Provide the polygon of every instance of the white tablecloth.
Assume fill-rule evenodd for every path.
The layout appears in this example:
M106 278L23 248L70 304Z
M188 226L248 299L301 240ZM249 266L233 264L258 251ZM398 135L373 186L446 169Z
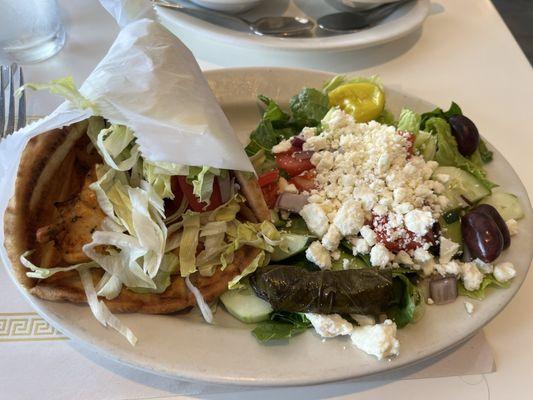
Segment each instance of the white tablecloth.
M399 41L374 48L319 57L263 58L259 52L238 58L227 56L233 50L214 46L202 38L188 43L204 68L258 65L276 65L312 68L346 73L379 74L388 85L444 106L456 100L476 123L482 134L502 152L521 177L529 193L533 188L530 151L533 147L533 129L530 121L533 108L533 70L489 0L443 0L432 3L430 16L421 30ZM533 278L531 274L512 303L484 329L496 360L497 371L489 374L436 378L424 378L435 375L421 373L420 379L398 380L406 376L401 374L377 377L363 382L350 382L301 388L246 390L185 384L169 379L153 377L100 358L63 339L60 334L52 330L44 332L45 337L58 345L50 346L50 352L37 351L38 342L0 342L0 399L62 398L95 399L181 398L191 395L195 398L238 399L244 398L271 399L357 398L368 399L394 398L399 399L447 399L451 398L486 399L529 398L533 392L530 363L533 358L533 317L529 309L533 299ZM115 23L96 1L62 0L68 34L67 44L61 53L46 62L25 67L26 80L43 82L65 75L73 75L76 82L81 83L110 45L118 29ZM21 324L19 329L41 329L39 319L27 313L31 311L2 270L0 274L0 334L9 325ZM28 115L44 115L51 111L61 100L44 93L31 93ZM86 375L81 385L80 373Z

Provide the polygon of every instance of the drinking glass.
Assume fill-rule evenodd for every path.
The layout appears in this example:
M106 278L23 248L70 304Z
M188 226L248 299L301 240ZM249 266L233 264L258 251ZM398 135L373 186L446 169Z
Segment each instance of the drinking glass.
M33 63L45 60L60 51L65 42L65 31L61 20L59 7L56 0L0 0L0 51L4 53L4 56L18 63Z

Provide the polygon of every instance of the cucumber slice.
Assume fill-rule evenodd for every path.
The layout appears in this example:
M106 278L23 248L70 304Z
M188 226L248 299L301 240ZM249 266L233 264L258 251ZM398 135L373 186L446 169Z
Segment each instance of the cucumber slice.
M491 193L475 176L459 168L448 166L441 166L436 169L433 175L433 179L439 180L439 175L444 175L449 177L449 179L445 184L446 190L444 194L450 199L450 203L447 209L461 207L461 203L465 204L463 198L472 204L487 196Z
M483 204L488 204L494 207L499 213L502 217L504 221L511 219L517 220L524 217L524 212L519 200L515 195L509 193L501 192L494 192L489 196L483 199L480 203Z
M268 320L270 314L273 310L270 304L256 296L249 284L245 284L245 288L230 290L220 296L220 299L229 313L239 320L245 323L255 323Z
M288 251L285 251L278 247L276 247L271 255L271 261L280 261L287 258L304 251L307 248L307 244L310 238L306 235L292 234L284 234L283 239L284 237L285 244L288 248Z
M460 219L456 220L452 222L447 222L443 215L439 220L441 231L442 236L447 238L458 244L462 244L462 236Z

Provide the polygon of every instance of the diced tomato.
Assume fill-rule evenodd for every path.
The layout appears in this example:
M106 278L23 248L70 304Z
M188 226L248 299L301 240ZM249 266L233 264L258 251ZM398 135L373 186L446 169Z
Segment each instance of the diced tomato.
M316 184L314 180L316 176L316 171L317 170L314 169L305 171L299 175L291 178L289 181L290 183L294 184L299 191L308 191L316 187Z
M414 147L415 135L409 132L405 131L397 131L398 134L403 137L407 139L407 146L406 148L408 156L407 158L410 158L414 153Z
M209 211L213 210L218 207L222 204L221 195L218 180L216 177L214 180L213 187L213 191L210 200L209 205L204 202L199 202L198 198L194 195L193 190L193 186L187 182L187 176L173 176L172 179L172 184L173 192L175 193L174 189L177 185L187 200L189 204L188 206L191 210L199 212L204 211Z
M392 229L386 226L388 219L386 216L379 217L375 215L372 223L374 232L376 233L376 241L383 244L388 250L395 254L402 250L408 251L415 250L423 245L423 243L428 243L432 246L435 242L435 236L433 231L431 230L419 241L414 233L408 230L405 230L400 237L393 240L390 237L393 232L399 228Z
M269 171L264 173L258 177L258 182L261 187L263 187L273 183L277 182L279 178L279 170L275 169L277 170Z
M261 188L262 190L265 201L270 209L274 208L278 197L278 186L277 182L274 182L264 186Z
M177 179L171 179L171 190L174 195L174 199L165 199L164 203L165 211L165 215L168 216L172 215L178 209L181 204L183 197L183 192L182 192Z
M288 152L276 154L275 159L277 165L291 176L296 176L303 172L307 170L313 169L314 167L309 159L300 159L293 157L294 152L290 151Z

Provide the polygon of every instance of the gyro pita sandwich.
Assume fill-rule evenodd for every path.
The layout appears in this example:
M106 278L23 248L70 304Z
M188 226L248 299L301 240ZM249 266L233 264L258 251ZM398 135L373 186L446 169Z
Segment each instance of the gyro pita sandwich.
M78 92L71 80L59 80L46 87L63 94L70 100L45 119L15 134L9 141L19 141L20 152L13 192L4 216L4 245L15 276L30 293L45 300L88 303L99 322L117 329L134 344L137 338L111 313L115 312L172 313L198 305L205 319L211 323L212 315L208 305L228 289L239 285L240 280L267 262L280 233L269 220L270 214L248 159L190 52L172 35L152 21L144 20L129 24L120 34L108 53ZM147 82L121 87L140 76Z

